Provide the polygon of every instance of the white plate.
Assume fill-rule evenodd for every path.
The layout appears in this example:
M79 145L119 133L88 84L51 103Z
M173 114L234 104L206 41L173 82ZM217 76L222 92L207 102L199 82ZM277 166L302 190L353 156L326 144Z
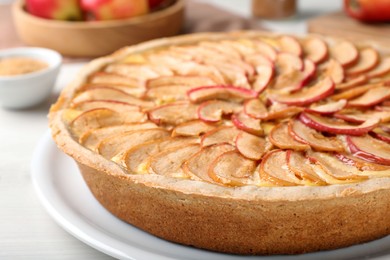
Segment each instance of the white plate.
M74 161L57 149L48 131L40 141L35 151L31 166L33 183L43 205L58 224L77 238L96 249L116 258L125 259L147 260L154 259L181 259L185 260L200 259L217 260L221 259L234 260L271 259L275 260L312 259L340 259L365 258L390 259L390 236L368 243L337 250L314 253L296 256L275 256L267 257L239 256L216 253L175 244L155 237L119 220L102 207L93 196L84 182Z

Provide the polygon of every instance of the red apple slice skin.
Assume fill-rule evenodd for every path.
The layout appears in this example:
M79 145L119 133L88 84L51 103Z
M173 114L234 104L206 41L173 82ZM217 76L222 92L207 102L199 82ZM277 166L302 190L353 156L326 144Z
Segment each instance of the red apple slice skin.
M384 131L380 128L379 127L370 132L370 135L377 139L387 143L390 144L390 134L388 132Z
M355 156L364 160L385 165L390 165L390 146L386 143L369 136L370 135L365 135L367 136L360 137L346 136L346 141L351 152Z
M354 135L358 136L363 135L367 133L373 129L378 125L380 121L376 118L370 119L358 126L352 125L341 124L337 125L333 122L326 118L308 114L309 113L300 113L299 120L307 126L316 130L330 133L335 134L341 134Z
M390 170L389 166L381 165L383 164L378 164L373 162L369 162L366 160L360 159L356 157L353 156L340 153L334 153L334 156L345 164L354 166L360 170L363 171L379 171Z
M369 110L363 113L362 114L359 110L356 114L342 113L342 111L338 113L335 113L334 116L336 118L342 119L345 121L353 123L363 123L367 120L371 118L378 118L381 122L382 123L389 122L390 120L390 111L377 111Z
M322 80L315 85L307 89L304 89L298 92L291 94L284 94L280 95L276 94L270 96L271 100L285 104L290 105L302 106L310 104L325 98L331 95L334 91L335 85L331 79L327 77Z
M343 67L347 67L353 64L357 61L359 57L359 53L356 47L350 42L346 41L341 41L343 42L336 43L330 50L331 56L342 64Z
M318 38L311 38L309 39L303 43L303 48L305 55L305 57L311 60L316 64L318 64L324 61L328 56L328 47L326 43L322 39Z
M263 66L258 66L257 65L256 70L258 74L252 86L254 91L258 92L258 94L262 93L267 87L271 81L274 76L274 71L273 67L262 65Z
M261 126L261 120L259 119L252 118L242 111L242 112L237 113L232 115L231 120L234 125L239 129L252 134L260 136L264 135L264 132Z
M197 112L198 118L207 123L215 123L221 121L223 115L228 115L239 112L241 109L241 105L237 103L230 102L219 100L208 100L210 101L206 101L199 105Z
M271 144L264 138L257 136L244 132L240 132L237 136L235 142L236 147L237 149L243 156L252 160L260 160L264 154L272 148L272 144Z
M379 60L379 56L378 52L374 49L370 47L369 47L360 51L360 57L355 65L346 70L347 75L352 75L352 76L361 74L371 70L372 69L378 64Z
M216 99L229 100L234 100L241 101L245 99L255 98L259 95L257 91L247 89L239 87L229 86L207 86L203 87L195 88L187 92L188 97L191 102L197 103L209 100Z

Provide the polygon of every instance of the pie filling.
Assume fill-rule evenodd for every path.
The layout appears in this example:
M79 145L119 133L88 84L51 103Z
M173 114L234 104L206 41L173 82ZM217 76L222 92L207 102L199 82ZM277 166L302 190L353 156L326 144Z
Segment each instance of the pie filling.
M371 47L359 47L348 41L330 42L315 37L297 38L290 36L276 36L204 41L186 45L171 46L129 55L124 59L108 65L91 75L74 96L63 116L74 138L83 146L120 165L130 174L154 174L177 178L197 180L230 187L248 185L269 186L322 185L341 184L364 181L371 178L390 177L390 57Z

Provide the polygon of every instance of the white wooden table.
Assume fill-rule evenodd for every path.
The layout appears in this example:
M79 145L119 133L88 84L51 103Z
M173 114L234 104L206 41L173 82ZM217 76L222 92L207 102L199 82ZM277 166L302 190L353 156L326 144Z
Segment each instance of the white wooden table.
M55 223L39 202L33 187L30 176L30 163L34 149L40 138L48 128L46 116L51 103L55 100L60 90L79 69L81 65L73 64L71 65L64 65L57 83L53 98L40 106L27 110L15 111L0 109L0 259L110 259L110 257L86 245L70 235ZM322 13L341 9L341 0L316 1L308 0L300 0L299 5L299 13L296 17L281 21L267 22L261 22L264 27L282 32L297 33L304 33L306 29L305 24L305 19ZM233 12L250 17L250 0L202 0L206 2L213 3ZM2 0L3 3L11 0Z

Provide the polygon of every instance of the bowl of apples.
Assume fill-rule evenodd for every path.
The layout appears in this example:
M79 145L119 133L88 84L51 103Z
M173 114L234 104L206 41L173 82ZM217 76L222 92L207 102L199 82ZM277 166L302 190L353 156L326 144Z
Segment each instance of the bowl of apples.
M29 45L53 49L66 56L77 57L94 57L107 55L122 47L157 38L172 36L180 33L184 20L184 0L19 0L14 3L13 10L14 23L21 39Z

